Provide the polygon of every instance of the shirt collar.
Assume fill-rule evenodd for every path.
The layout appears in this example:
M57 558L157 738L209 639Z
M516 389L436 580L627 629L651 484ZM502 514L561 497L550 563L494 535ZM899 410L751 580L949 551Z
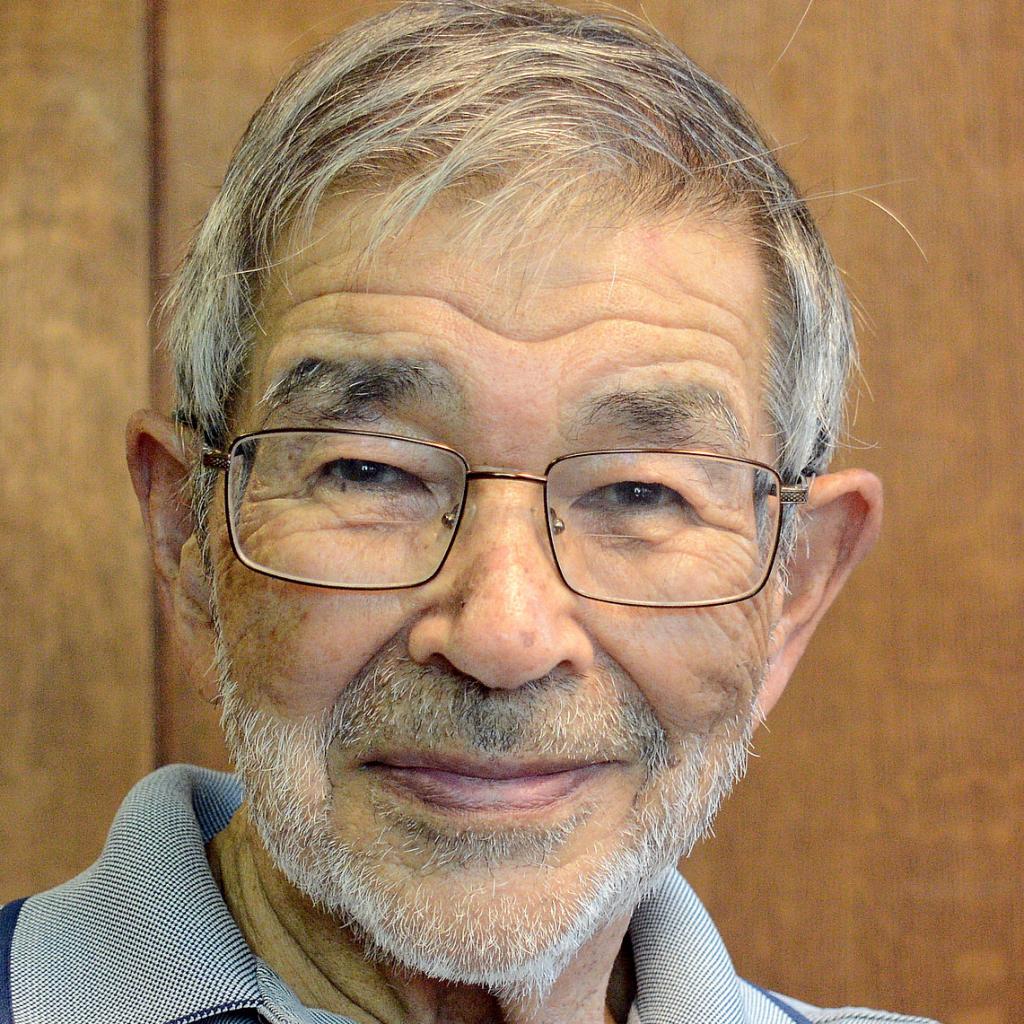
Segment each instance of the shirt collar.
M241 788L233 776L178 764L158 770L133 787L116 816L101 857L89 870L62 886L27 900L22 909L14 939L12 997L16 1020L34 1024L69 1018L81 1024L173 1024L198 1022L233 1010L258 1009L266 1018L305 1024L326 1024L343 1018L302 1007L280 979L252 954L224 902L206 860L205 844L226 825L241 802ZM673 869L637 910L630 928L637 978L636 1008L643 1023L670 1019L680 1024L769 1024L776 1019L758 992L738 978L716 928L688 884ZM761 1010L751 1014L752 1000Z
M162 1024L183 1019L200 1020L215 1013L259 1005L260 998L255 959L223 901L205 856L205 843L225 825L242 799L240 788L234 777L192 767L170 766L147 776L131 790L117 813L100 859L82 875L24 903L14 938L12 996L15 1020L32 1021L75 1020L82 1024L118 1021L127 1024Z

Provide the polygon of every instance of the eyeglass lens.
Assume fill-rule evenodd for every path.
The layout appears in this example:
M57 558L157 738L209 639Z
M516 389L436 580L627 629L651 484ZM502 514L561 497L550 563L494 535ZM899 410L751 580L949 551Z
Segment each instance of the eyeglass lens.
M249 567L298 582L349 588L392 588L418 585L435 575L453 541L466 486L466 466L456 453L426 443L371 434L300 430L251 435L234 443L227 480L229 520L236 552ZM567 585L582 595L604 600L657 605L707 604L743 597L763 584L773 553L779 517L778 478L769 470L743 462L695 454L647 452L610 452L566 457L552 465L546 489L550 532L558 567Z

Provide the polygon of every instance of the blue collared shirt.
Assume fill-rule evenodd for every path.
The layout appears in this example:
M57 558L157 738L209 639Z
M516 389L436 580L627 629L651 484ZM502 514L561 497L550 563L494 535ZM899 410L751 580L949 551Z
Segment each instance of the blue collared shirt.
M276 1024L352 1024L347 1018L303 1006L276 973L252 953L226 905L209 868L204 845L225 826L241 802L241 790L235 777L187 765L162 768L135 785L119 810L99 861L75 879L5 910L5 918L15 923L10 948L10 1002L6 1005L0 976L0 1022L12 1014L14 1024L193 1024L203 1021L237 1024L267 1021ZM637 993L629 1024L931 1024L935 1023L866 1009L820 1010L761 989L739 978L711 920L683 877L674 872L635 914L629 930L634 952Z

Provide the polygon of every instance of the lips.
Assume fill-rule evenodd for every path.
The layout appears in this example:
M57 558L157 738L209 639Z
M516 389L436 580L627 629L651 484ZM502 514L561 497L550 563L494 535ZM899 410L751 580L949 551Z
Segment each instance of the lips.
M572 796L590 780L608 769L610 762L568 762L501 760L485 762L455 757L413 755L386 755L366 762L361 766L386 786L441 810L472 812L524 812L546 808Z

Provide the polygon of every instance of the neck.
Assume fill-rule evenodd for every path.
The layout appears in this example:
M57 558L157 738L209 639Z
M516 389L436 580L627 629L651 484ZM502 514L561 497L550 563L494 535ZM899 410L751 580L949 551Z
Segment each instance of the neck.
M479 987L439 981L381 959L368 957L356 934L337 917L318 908L283 876L267 855L243 807L224 830L213 839L207 851L214 874L232 914L253 952L277 972L304 1004L348 1017L360 1024L553 1024L571 1020L578 1024L615 1024L624 1020L632 998L632 967L628 942L623 942L629 918L611 922L583 947L541 1003L505 1002Z

